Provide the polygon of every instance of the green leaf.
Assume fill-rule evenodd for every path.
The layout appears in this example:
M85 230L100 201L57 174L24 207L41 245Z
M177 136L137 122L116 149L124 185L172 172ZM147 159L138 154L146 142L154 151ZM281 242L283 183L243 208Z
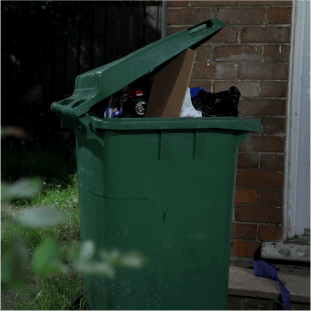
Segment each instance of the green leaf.
M33 263L33 268L34 272L38 275L48 275L59 274L59 273L63 274L67 274L69 270L67 266L62 263L64 255L60 246L56 241L49 237L44 240L38 247L34 252Z
M82 272L85 275L97 275L107 277L112 277L114 274L114 270L112 264L105 262L92 260L95 253L95 246L94 242L90 240L85 241L72 247L69 252L69 258L73 265L73 269L78 273Z
M69 216L67 214L56 209L55 208L41 207L41 208L33 210L26 210L16 217L14 219L15 222L23 226L35 229L49 226L59 224L63 222L65 222L69 220Z
M25 246L21 240L14 238L11 243L9 250L5 254L1 254L1 286L4 290L8 290L16 288L22 289L22 290L26 289L26 280L25 280L27 265L27 260L28 256L27 255Z
M83 261L87 261L91 260L95 252L95 245L93 241L89 240L82 242L81 245L79 256L79 260Z
M132 268L138 268L142 266L143 264L147 262L146 258L139 253L137 252L130 252L128 253L123 255L121 259L121 264L123 267Z
M105 261L116 267L137 268L141 267L143 264L147 262L147 259L141 254L139 252L131 251L127 253L122 255L117 251L113 251L101 250L100 253L100 257Z
M78 273L82 272L84 276L85 275L94 275L108 277L113 277L113 276L115 272L113 268L110 264L103 262L95 261L92 261L88 262L77 262L74 268Z
M21 179L15 182L11 185L5 183L1 183L1 199L2 201L10 199L19 199L23 198L30 197L37 194L41 191L42 185L42 183L40 179L39 179L33 178L35 179Z
M69 260L72 264L73 268L77 273L81 272L85 275L98 275L106 277L113 277L115 272L114 267L134 268L138 268L142 266L147 260L144 256L137 252L132 251L122 256L119 251L114 250L110 251L103 249L99 252L100 257L104 261L97 261L92 259L95 253L95 247L94 242L90 240L85 241L72 246L69 252Z
M115 250L109 251L104 249L100 251L100 256L102 259L110 264L115 265L119 265L120 263L120 252Z
M73 245L70 249L68 256L71 263L82 262L87 262L91 260L95 252L95 246L93 241L89 240L79 243L75 244L77 245Z
M110 251L104 249L100 250L99 254L102 261L95 260L93 259L95 252L95 245L93 241L87 240L80 244L72 246L69 252L69 258L76 272L81 272L85 275L98 275L108 277L112 277L115 272L115 267L135 268L139 268L147 261L144 256L137 252L129 252L123 255L118 251L114 250Z

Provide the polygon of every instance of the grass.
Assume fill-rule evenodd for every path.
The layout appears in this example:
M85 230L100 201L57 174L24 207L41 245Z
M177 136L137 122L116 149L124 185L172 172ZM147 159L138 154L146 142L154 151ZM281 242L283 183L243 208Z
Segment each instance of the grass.
M80 230L77 177L75 170L75 159L70 152L63 146L47 146L28 149L24 149L18 145L13 148L2 149L2 181L12 182L22 177L39 176L42 181L43 188L41 194L26 200L12 200L1 205L1 218L6 224L1 236L1 247L2 255L8 248L11 240L15 235L24 241L31 261L34 250L46 236L50 236L57 240L62 246L65 253L71 245L80 240ZM28 284L28 289L25 293L16 290L1 294L3 303L14 305L16 310L67 310L74 297L83 291L83 285L82 276L73 273L69 276L37 277L30 272L27 276ZM13 218L25 209L42 207L40 206L49 206L65 212L70 216L70 221L61 225L35 230L30 230L12 223Z

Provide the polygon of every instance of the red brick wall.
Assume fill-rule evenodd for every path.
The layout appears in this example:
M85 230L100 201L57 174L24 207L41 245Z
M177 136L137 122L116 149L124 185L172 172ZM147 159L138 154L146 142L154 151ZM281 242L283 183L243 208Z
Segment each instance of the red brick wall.
M263 134L252 133L239 147L235 199L232 232L232 255L246 257L253 256L258 247L265 241L279 241L282 237L282 210L285 132L286 122L286 104L291 23L291 1L168 1L167 22L167 36L205 20L216 17L221 19L228 25L205 44L196 49L197 54L189 87L200 86L212 92L227 90L234 85L240 90L241 94L239 105L239 112L241 116L261 118L263 127Z

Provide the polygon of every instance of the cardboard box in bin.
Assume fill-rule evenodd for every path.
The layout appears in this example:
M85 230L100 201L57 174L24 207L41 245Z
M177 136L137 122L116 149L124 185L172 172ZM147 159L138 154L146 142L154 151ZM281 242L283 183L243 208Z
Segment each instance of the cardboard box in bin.
M152 117L157 117L161 118L166 117L179 117L189 82L196 54L196 52L190 49L186 49L171 61L154 76L154 78L147 107L145 117L149 118Z

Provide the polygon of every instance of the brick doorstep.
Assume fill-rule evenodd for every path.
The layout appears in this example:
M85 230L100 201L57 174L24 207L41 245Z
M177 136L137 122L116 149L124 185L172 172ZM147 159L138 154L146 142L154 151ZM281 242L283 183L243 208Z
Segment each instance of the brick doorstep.
M271 299L273 298L278 299L280 292L278 282L266 278L255 276L253 273L253 264L243 265L247 267L236 266L238 265L230 265L229 275L228 296L251 297L263 299ZM290 293L291 302L305 303L310 304L310 269L304 266L306 276L296 275L288 268L287 272L285 267L279 269L278 274L280 280Z

